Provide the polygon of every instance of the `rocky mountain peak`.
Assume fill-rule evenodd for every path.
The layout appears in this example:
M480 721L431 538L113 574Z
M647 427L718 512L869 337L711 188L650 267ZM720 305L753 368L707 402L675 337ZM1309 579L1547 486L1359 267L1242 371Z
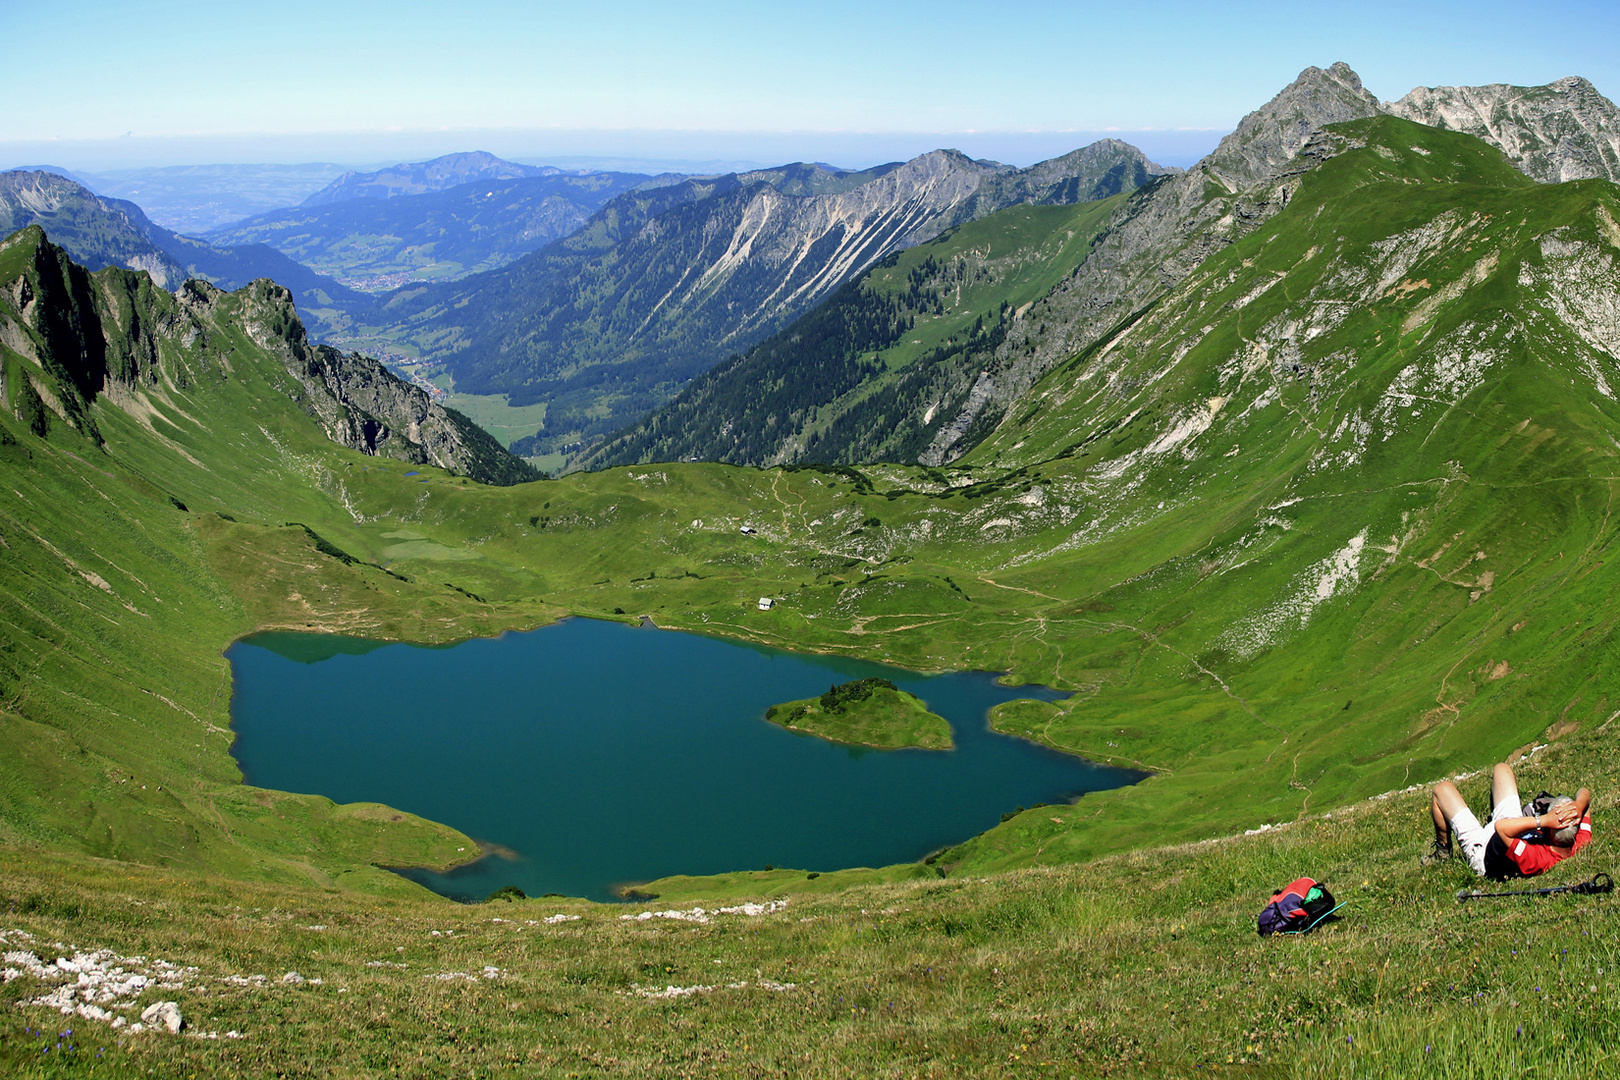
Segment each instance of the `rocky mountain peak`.
M1544 86L1528 87L1498 84L1470 87L1417 87L1398 101L1387 103L1383 109L1406 120L1474 135L1498 147L1520 171L1543 183L1599 177L1620 182L1620 109L1585 78L1571 75Z
M1246 190L1273 178L1324 125L1378 115L1383 110L1376 97L1365 90L1357 73L1341 60L1325 70L1308 66L1294 81L1263 106L1247 115L1198 166L1236 191Z

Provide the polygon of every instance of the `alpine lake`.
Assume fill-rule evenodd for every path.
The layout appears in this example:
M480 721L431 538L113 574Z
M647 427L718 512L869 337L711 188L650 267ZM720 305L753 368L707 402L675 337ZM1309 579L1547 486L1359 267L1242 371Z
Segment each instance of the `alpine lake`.
M1008 811L1130 784L1142 774L1095 764L990 730L987 712L999 703L1020 698L1055 700L1066 695L1039 686L1006 687L984 671L925 675L856 659L795 653L686 633L574 617L540 629L435 648L284 631L239 640L227 653L234 670L234 753L249 784L352 802L380 802L454 827L483 844L488 853L446 873L400 867L398 872L447 897L474 901L510 884L533 896L553 893L605 901L621 898L625 886L668 876L792 866L810 872L912 861L990 828ZM872 676L888 678L951 723L954 750L881 750L839 744L785 729L763 719L772 704L815 696L831 684Z

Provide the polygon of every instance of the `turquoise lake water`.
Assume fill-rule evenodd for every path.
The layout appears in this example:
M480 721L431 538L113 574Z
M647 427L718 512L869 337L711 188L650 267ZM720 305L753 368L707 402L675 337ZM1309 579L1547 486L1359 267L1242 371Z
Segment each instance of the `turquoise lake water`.
M235 754L249 784L349 801L381 802L449 825L503 852L447 873L401 871L435 891L461 899L480 899L502 886L610 900L616 887L664 876L782 867L819 871L911 861L993 827L1008 810L1130 784L1140 774L1093 764L988 730L987 711L1004 700L1063 696L1040 686L1003 687L988 673L925 675L869 662L781 651L677 632L575 618L542 629L434 648L311 634L260 634L233 645ZM873 675L889 678L951 722L957 749L882 751L838 745L771 725L762 717L770 705L820 694L831 684Z

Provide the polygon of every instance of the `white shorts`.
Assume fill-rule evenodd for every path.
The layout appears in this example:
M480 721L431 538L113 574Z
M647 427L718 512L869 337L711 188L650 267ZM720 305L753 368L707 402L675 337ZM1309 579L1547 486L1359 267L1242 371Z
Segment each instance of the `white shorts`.
M1505 798L1493 808L1490 820L1482 825L1471 810L1464 808L1451 818L1449 823L1456 841L1468 863L1477 875L1483 877L1485 873L1484 857L1487 844L1494 833L1494 822L1499 819L1522 816L1522 809L1515 798Z

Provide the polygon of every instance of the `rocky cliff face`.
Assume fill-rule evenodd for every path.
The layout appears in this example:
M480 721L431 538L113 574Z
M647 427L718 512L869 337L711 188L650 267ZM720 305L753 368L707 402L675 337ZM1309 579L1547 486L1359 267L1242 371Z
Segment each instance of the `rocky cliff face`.
M305 390L301 403L331 440L365 453L432 465L492 483L514 483L538 478L538 473L502 448L493 438L461 414L436 403L424 389L399 379L374 358L309 343L288 290L262 278L235 294L212 293L216 299L228 296L239 304L238 319L253 341L280 359Z
M1246 116L1194 170L1218 180L1231 191L1247 190L1268 183L1288 169L1295 157L1325 125L1375 115L1382 110L1377 98L1365 90L1358 75L1342 61L1325 70L1310 67L1265 105Z
M138 416L151 413L151 398L187 394L196 384L229 380L234 365L245 361L226 344L244 332L266 364L278 364L297 382L292 397L332 440L365 453L439 467L491 483L512 483L537 478L536 472L464 417L433 402L424 390L401 381L373 359L309 343L288 290L265 279L230 294L199 280L189 280L173 295L157 287L148 274L114 268L88 273L34 226L11 235L0 247L0 343L17 358L5 365L5 400L19 415L30 409L45 429L54 421L65 422L98 442L96 407L119 408Z
M1544 86L1526 87L1497 84L1474 87L1416 88L1401 99L1383 106L1391 114L1430 126L1467 133L1497 146L1520 170L1542 183L1594 178L1620 181L1620 109L1584 78L1567 77Z

